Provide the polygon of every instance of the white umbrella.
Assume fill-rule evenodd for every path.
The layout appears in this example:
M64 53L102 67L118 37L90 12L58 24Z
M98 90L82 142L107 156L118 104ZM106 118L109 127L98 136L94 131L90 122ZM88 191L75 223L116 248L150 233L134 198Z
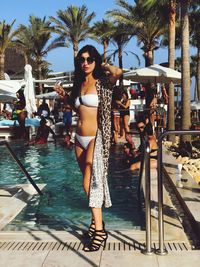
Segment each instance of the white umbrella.
M123 79L123 85L126 86L130 86L130 85L134 84L134 82L130 80ZM116 85L117 86L119 86L119 80L117 80Z
M194 101L192 102L191 103L191 110L200 110L200 101Z
M46 93L38 95L36 95L36 98L39 99L45 98L46 99L56 99L60 98L60 97L57 92L53 91L53 92Z
M0 102L12 102L12 101L17 99L16 95L14 94L1 94L0 92Z
M31 118L33 113L37 111L37 108L35 98L35 94L33 80L32 73L32 69L31 65L26 64L24 70L25 68L25 85L24 92L26 103L26 107L25 107L28 114L28 118Z
M0 80L0 93L4 94L7 93L11 93L15 94L21 87L23 85L23 81L9 80Z
M124 73L124 78L129 79L130 79L135 82L148 83L148 82L159 83L168 83L172 82L177 84L180 83L181 83L181 73L173 69L164 67L160 65L156 64L148 67L134 70Z

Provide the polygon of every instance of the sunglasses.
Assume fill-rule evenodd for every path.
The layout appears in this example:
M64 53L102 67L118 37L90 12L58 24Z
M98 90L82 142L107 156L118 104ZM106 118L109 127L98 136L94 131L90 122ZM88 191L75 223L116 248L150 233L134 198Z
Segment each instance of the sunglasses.
M78 60L79 63L81 64L85 63L86 60L88 64L92 64L95 60L94 58L90 57L85 58L83 57L79 57Z
M138 126L138 129L144 129L146 127L144 126Z

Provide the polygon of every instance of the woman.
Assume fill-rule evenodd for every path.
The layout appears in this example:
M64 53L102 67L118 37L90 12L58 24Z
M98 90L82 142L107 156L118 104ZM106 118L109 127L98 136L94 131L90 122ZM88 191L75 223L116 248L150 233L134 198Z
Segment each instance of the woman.
M26 104L25 97L23 91L23 89L21 89L17 91L16 95L18 100L17 101L15 104L15 110L17 115L17 119L19 124L19 134L21 138L25 138L26 136L25 120L27 116L27 113L25 109Z
M157 167L157 151L158 149L156 137L154 136L152 126L150 122L149 118L143 117L142 118L138 118L137 123L137 127L140 134L141 144L137 152L136 153L136 157L133 158L133 161L131 165L130 166L130 170L135 171L133 170L140 169L142 158L140 158L144 156L144 148L142 144L142 138L143 140L144 136L147 136L149 144L151 150L150 155L150 168L152 169L156 169Z
M129 113L130 104L130 100L129 100L127 92L124 91L122 94L122 97L121 101L116 101L119 106L120 110L120 114L122 121L122 125L124 126L125 134L126 136L126 133L130 131L129 125L130 111Z
M113 131L113 138L114 144L117 144L119 135L120 135L120 115L119 106L116 101L120 99L118 99L119 97L119 93L115 94L113 94L112 105L112 115Z
M107 207L111 206L109 191L107 181L108 162L111 132L111 120L110 118L111 110L112 90L116 82L122 74L122 70L116 67L102 62L101 56L93 46L86 45L79 51L75 60L75 72L73 89L71 95L72 104L79 115L77 126L75 142L75 150L78 163L83 176L83 187L88 197L92 215L91 224L88 231L84 236L90 238L90 242L84 246L84 252L97 251L106 241L108 236L105 230L102 215L102 208L103 204ZM65 93L61 88L55 88L58 93L64 97ZM109 73L107 76L104 72Z

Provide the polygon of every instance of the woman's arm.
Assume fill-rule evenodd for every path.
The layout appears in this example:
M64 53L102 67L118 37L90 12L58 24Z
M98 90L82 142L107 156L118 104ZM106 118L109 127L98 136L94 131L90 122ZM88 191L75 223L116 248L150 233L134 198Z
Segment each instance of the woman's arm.
M119 68L115 66L111 65L107 63L102 63L102 67L104 70L109 72L110 74L110 82L113 84L115 84L118 79L119 79L123 72L122 69Z
M130 106L130 100L128 100L124 106L123 102L122 104L121 101L118 100L116 101L117 103L118 104L126 109Z
M56 85L55 84L54 89L58 94L62 100L64 104L64 105L68 105L70 108L76 112L75 108L69 103L69 100L70 96L69 96L61 85Z

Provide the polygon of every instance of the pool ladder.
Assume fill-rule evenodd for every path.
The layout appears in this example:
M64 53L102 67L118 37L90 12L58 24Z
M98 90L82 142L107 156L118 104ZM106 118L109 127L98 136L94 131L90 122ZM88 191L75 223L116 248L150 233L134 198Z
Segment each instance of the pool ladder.
M5 145L9 151L11 155L20 168L27 178L32 185L38 193L39 195L43 195L42 191L40 189L31 177L30 175L25 168L21 162L18 158L15 153L10 146L7 141L0 141L0 145Z
M162 149L162 142L165 137L171 135L200 135L200 130L181 130L177 131L176 130L172 131L166 131L160 134L157 139L158 147L158 158L157 177L157 181L158 203L158 230L159 248L155 252L156 254L161 255L166 255L167 251L164 245L164 232L163 209L163 174L162 170L163 166ZM145 213L146 235L146 247L143 252L147 255L152 255L153 251L152 249L151 230L151 189L150 191L151 185L150 162L150 152L151 152L149 143L147 137L143 137L142 143L144 148L140 171L140 175L139 190L141 190L142 184L142 179L145 179L145 183L144 187L145 191Z

